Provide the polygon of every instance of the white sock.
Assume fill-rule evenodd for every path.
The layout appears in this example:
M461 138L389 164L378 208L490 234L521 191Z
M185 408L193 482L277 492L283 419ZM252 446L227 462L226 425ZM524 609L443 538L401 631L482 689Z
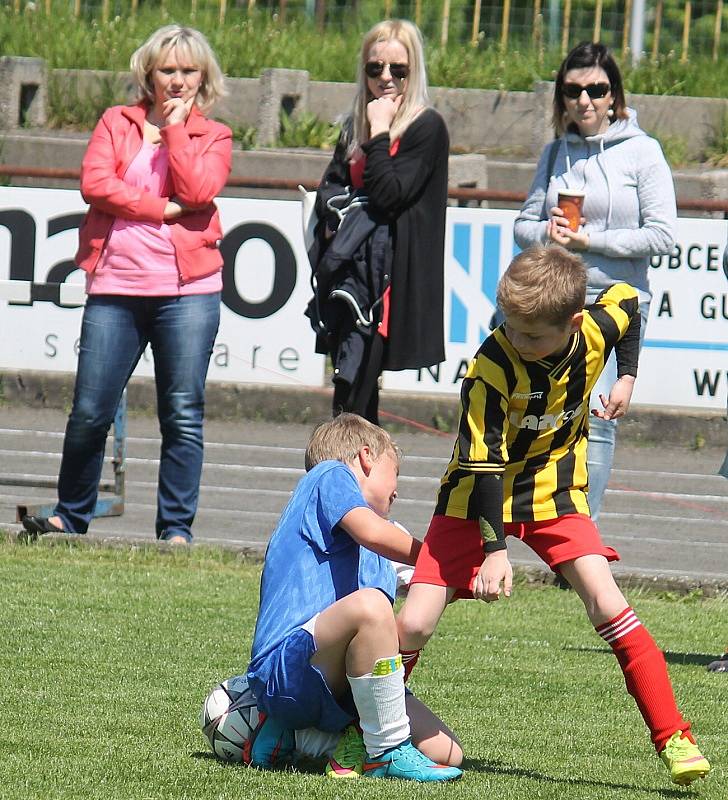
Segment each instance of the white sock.
M312 728L295 730L296 751L300 754L313 758L318 758L322 756L330 757L333 753L341 737L341 733L331 733Z
M374 672L379 674L369 673L360 677L347 676L350 684L355 705L358 710L365 748L370 758L379 755L385 751L400 744L410 736L410 727L405 705L404 670L401 666L401 659L397 656L390 659L380 659L375 665ZM395 669L388 674L381 674L383 662L389 662Z

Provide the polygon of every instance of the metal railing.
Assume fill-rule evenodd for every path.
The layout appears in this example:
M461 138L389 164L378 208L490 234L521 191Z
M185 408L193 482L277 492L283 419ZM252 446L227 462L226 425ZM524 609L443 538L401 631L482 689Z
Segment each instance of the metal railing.
M298 192L298 187L302 186L309 191L317 188L319 181L276 178L266 178L234 175L229 177L226 186L232 188L242 188L262 190L272 190ZM526 193L510 191L451 186L448 190L448 197L459 202L480 202L520 204L526 200ZM22 166L0 164L0 177L14 178L13 177L43 180L80 180L80 169L68 169ZM677 197L677 211L688 211L712 214L721 213L724 219L728 219L728 200L715 200Z
M113 453L112 457L113 481L103 480L99 483L99 490L102 494L97 498L93 513L94 518L100 517L119 516L124 513L125 499L126 451L127 421L127 394L125 389L113 422ZM28 474L14 473L0 474L0 485L38 488L57 489L57 481ZM16 504L16 522L21 522L25 516L52 517L55 512L55 502L31 504L25 503Z

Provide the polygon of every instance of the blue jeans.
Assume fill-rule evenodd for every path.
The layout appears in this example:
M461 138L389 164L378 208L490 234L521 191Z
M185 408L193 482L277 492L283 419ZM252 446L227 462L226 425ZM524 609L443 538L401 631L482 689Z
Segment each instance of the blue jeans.
M67 532L86 533L96 503L107 435L124 389L146 346L150 344L153 352L158 415L162 440L160 457L156 535L162 539L180 535L191 541L191 526L196 512L203 455L203 425L205 380L220 317L220 293L174 297L140 297L97 295L89 296L83 316L78 365L72 410L66 427L55 514L60 518Z
M589 481L588 499L592 520L597 521L605 491L609 480L614 456L617 420L604 420L591 416L589 424L589 436L587 458ZM590 396L590 409L603 408L598 396L603 393L607 398L617 378L616 354L613 350ZM644 338L650 301L640 303L641 324L640 337L640 349ZM596 294L587 291L587 305L596 299Z

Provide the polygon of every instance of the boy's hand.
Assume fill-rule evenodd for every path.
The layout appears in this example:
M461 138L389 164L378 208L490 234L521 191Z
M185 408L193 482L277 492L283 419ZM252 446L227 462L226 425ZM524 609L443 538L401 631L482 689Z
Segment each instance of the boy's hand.
M628 410L634 385L635 378L630 375L624 375L616 381L611 390L608 399L600 393L600 400L605 410L596 409L592 409L591 414L602 419L609 420L616 419L624 416Z
M509 598L512 591L512 568L507 556L507 550L503 549L486 554L485 558L474 581L472 590L474 598L489 602L499 600L501 593L501 581L503 585L502 593Z

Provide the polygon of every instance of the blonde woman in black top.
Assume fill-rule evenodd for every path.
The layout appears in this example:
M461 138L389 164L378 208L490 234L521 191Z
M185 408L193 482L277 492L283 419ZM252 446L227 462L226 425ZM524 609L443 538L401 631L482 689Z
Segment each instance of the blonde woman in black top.
M318 247L325 251L332 234L331 213L325 202L347 187L353 187L368 199L368 215L389 228L389 248L382 252L377 276L384 296L375 304L373 330L365 335L357 369L336 368L344 356L330 330L318 337L316 351L331 354L334 365L334 415L351 410L378 424L378 379L383 369L398 370L427 367L445 360L443 325L443 260L449 139L443 118L429 104L421 33L413 23L402 20L386 20L375 25L363 38L358 68L358 89L351 112L347 118L333 158L324 175L317 197L318 215L326 220L318 228Z

